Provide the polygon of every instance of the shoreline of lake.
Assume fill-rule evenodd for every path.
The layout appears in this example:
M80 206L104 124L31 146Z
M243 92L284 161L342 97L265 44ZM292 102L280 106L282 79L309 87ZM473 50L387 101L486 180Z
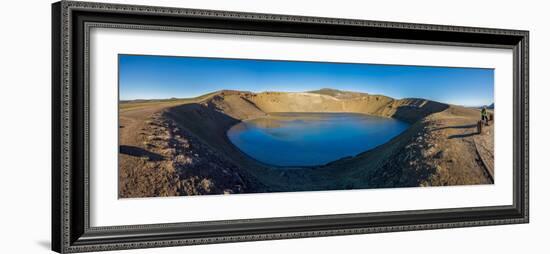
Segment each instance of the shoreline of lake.
M386 118L356 113L329 112L325 113L293 112L281 112L277 113L270 113L263 117L244 120L230 127L226 133L232 144L244 153L262 163L275 167L312 167L325 165L343 158L352 157L364 152L371 150L403 132L410 124L391 118ZM300 153L300 157L293 157L295 153Z

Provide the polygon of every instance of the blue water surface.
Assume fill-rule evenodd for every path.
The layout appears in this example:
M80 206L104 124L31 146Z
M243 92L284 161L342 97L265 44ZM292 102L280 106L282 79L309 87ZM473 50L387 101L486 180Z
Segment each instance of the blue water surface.
M321 165L348 156L353 156L387 142L392 138L405 130L410 124L395 119L348 113L275 113L267 116L241 122L231 128L227 133L228 139L242 151L254 159L267 164L278 166L308 166Z

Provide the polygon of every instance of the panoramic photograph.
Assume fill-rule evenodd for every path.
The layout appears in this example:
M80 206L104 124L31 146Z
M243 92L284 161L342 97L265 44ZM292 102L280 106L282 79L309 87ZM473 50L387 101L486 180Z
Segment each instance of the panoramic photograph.
M494 184L494 69L471 68L293 61L119 54L118 58L119 116L118 197L123 198L313 191Z

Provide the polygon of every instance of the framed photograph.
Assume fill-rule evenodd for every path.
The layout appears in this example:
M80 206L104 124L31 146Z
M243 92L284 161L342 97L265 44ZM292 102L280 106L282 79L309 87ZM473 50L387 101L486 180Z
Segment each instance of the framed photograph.
M53 4L52 11L52 250L63 253L325 236L522 223L529 222L528 150L528 31L218 11L63 1Z

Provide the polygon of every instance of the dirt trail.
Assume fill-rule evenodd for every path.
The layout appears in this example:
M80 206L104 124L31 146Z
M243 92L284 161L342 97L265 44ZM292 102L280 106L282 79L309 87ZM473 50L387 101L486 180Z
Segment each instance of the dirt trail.
M147 138L149 130L148 124L154 113L157 113L165 107L163 104L149 107L125 110L121 110L119 116L119 197L151 196L156 195L163 196L176 195L177 193L173 185L177 179L172 169L156 162L165 158L147 146Z
M494 132L494 122L491 122L489 126L483 126L481 135L474 136L474 141L478 154L480 157L488 174L494 183L494 180Z
M446 185L469 184L487 184L493 182L492 177L488 172L478 152L475 139L493 139L492 133L487 130L480 134L477 131L478 112L474 110L455 108L449 110L426 117L430 126L431 140L428 142L433 145L433 149L426 150L428 152L438 150L440 154L427 161L436 167L436 173L425 182L429 185ZM492 153L493 147L486 146L486 153Z

